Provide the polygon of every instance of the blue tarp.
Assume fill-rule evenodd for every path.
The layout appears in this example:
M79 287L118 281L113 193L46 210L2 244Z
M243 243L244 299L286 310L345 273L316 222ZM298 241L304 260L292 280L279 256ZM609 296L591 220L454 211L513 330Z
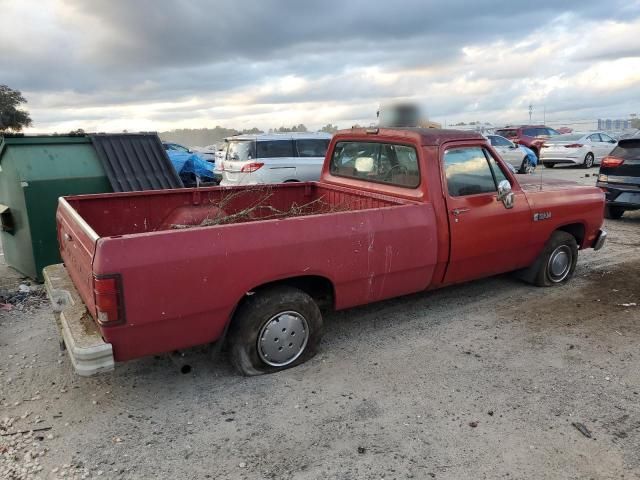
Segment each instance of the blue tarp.
M538 159L534 151L533 151L527 147L520 145L520 148L526 153L530 163L532 166L536 166L538 162Z
M214 180L213 172L215 165L205 160L197 154L177 151L173 150L167 150L166 152L175 169L185 184L194 184L197 177L203 182L209 182Z

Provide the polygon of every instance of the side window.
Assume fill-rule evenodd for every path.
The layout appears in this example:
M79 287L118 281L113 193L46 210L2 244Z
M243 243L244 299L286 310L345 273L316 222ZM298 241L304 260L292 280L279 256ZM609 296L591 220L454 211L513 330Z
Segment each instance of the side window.
M368 142L353 142L340 142L336 144L330 164L330 171L333 175L358 179L410 188L416 188L420 182L420 175L417 152L414 147L402 145Z
M591 142L600 142L600 135L598 134L593 134L588 137Z
M489 138L492 146L496 146L505 147L511 146L511 142L510 142L506 139L500 136L490 136Z
M522 134L523 132L523 135L531 137L536 137L538 134L538 132L536 128L524 128Z
M493 192L496 192L496 185L492 171L483 149L479 147L465 147L461 148L455 148L445 151L444 158L444 165L449 194L452 196L462 196Z
M260 159L284 157L293 157L293 144L292 140L259 141L257 143L257 158Z
M300 139L295 141L298 157L324 157L329 143L329 139Z

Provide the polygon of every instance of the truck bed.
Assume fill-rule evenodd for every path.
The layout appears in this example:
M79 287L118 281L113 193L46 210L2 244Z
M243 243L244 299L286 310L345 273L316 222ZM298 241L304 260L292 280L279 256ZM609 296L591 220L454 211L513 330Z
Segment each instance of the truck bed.
M215 187L197 189L101 195L91 195L65 198L69 206L74 209L99 238L195 227L207 227L257 221L389 207L406 203L397 198L313 183L292 183L288 184L225 188Z
M61 199L57 215L60 246L65 266L90 314L97 321L93 279L117 274L121 287L124 320L121 326L100 327L104 340L112 343L116 361L214 341L222 334L238 302L253 288L280 278L304 277L330 282L334 290L334 308L345 308L424 289L429 285L436 262L435 214L432 205L343 187L316 183L293 183L250 188L220 187L68 197Z

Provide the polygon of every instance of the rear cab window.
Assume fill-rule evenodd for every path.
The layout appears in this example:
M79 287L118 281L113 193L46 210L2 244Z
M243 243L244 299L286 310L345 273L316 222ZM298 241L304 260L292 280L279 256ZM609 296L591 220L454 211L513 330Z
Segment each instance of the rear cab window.
M408 188L417 188L420 183L420 174L417 150L412 146L390 143L353 141L345 141L336 143L329 167L331 175Z
M444 154L444 165L448 191L450 196L455 197L496 192L499 182L507 178L495 159L482 147L455 147L446 150Z

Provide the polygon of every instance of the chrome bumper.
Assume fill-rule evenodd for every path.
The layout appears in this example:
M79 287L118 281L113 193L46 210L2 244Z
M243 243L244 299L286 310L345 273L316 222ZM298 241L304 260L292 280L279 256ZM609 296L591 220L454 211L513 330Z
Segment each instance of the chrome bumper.
M53 306L54 316L60 332L65 344L76 373L81 376L91 376L101 372L109 371L114 369L114 359L112 345L104 341L97 326L88 312L69 276L63 264L57 264L43 268L46 292Z
M603 247L606 242L607 237L607 233L606 231L601 229L598 234L595 241L594 240L593 248L595 251L599 250Z

